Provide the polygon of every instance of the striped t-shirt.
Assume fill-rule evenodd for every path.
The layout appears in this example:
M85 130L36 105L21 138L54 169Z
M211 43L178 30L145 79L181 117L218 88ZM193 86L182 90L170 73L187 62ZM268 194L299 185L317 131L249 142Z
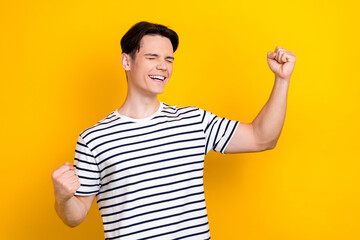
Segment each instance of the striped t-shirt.
M210 233L204 194L203 179L204 157L211 149L223 154L234 133L239 122L218 117L210 112L194 107L183 107L171 106L161 102L159 109L149 117L141 119L135 119L120 115L116 109L102 120L80 133L76 145L74 165L82 186L77 190L76 195L81 196L96 194L97 203L103 220L105 239L135 240L144 239L165 240L172 239L203 240L210 239Z

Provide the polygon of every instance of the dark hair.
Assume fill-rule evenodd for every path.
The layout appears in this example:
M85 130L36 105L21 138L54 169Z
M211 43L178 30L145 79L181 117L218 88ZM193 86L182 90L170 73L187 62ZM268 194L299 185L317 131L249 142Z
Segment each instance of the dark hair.
M171 29L163 25L151 23L144 21L139 22L132 26L122 38L120 44L121 44L122 52L130 55L134 60L136 55L135 53L140 50L140 43L143 36L148 35L158 35L166 37L171 41L173 48L173 52L175 52L177 48L179 43L179 39L177 33Z

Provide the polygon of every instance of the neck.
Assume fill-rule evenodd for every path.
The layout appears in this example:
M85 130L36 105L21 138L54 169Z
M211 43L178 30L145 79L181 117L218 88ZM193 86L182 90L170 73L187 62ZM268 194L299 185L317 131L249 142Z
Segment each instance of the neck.
M128 92L128 94L123 104L118 110L119 113L128 117L140 119L143 118L150 116L157 111L160 105L160 103L158 99L157 100L157 95L151 96L135 96L135 95Z

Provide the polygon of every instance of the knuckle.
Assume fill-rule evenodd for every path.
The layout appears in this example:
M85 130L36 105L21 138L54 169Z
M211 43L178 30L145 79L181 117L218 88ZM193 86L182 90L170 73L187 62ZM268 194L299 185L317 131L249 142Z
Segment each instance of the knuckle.
M59 174L58 175L59 171L59 168L55 169L51 174L52 177L54 178L58 176Z
M55 176L53 179L54 183L58 185L61 185L62 184L62 180L61 176Z
M54 178L53 181L55 185L61 185L61 183L58 178Z
M65 189L67 193L68 191L70 194L73 190L73 188L71 186L67 185L65 185Z
M81 185L78 183L74 185L72 193L75 194L78 189L79 189Z

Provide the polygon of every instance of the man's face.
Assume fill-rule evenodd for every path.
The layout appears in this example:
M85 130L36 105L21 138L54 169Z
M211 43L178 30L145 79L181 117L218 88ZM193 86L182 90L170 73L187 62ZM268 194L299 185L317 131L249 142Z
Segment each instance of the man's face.
M141 40L139 52L136 52L135 60L131 59L130 69L128 72L129 79L128 83L131 91L136 91L138 94L151 96L163 93L164 88L171 76L173 68L173 47L170 40L168 38L158 35L145 35Z

